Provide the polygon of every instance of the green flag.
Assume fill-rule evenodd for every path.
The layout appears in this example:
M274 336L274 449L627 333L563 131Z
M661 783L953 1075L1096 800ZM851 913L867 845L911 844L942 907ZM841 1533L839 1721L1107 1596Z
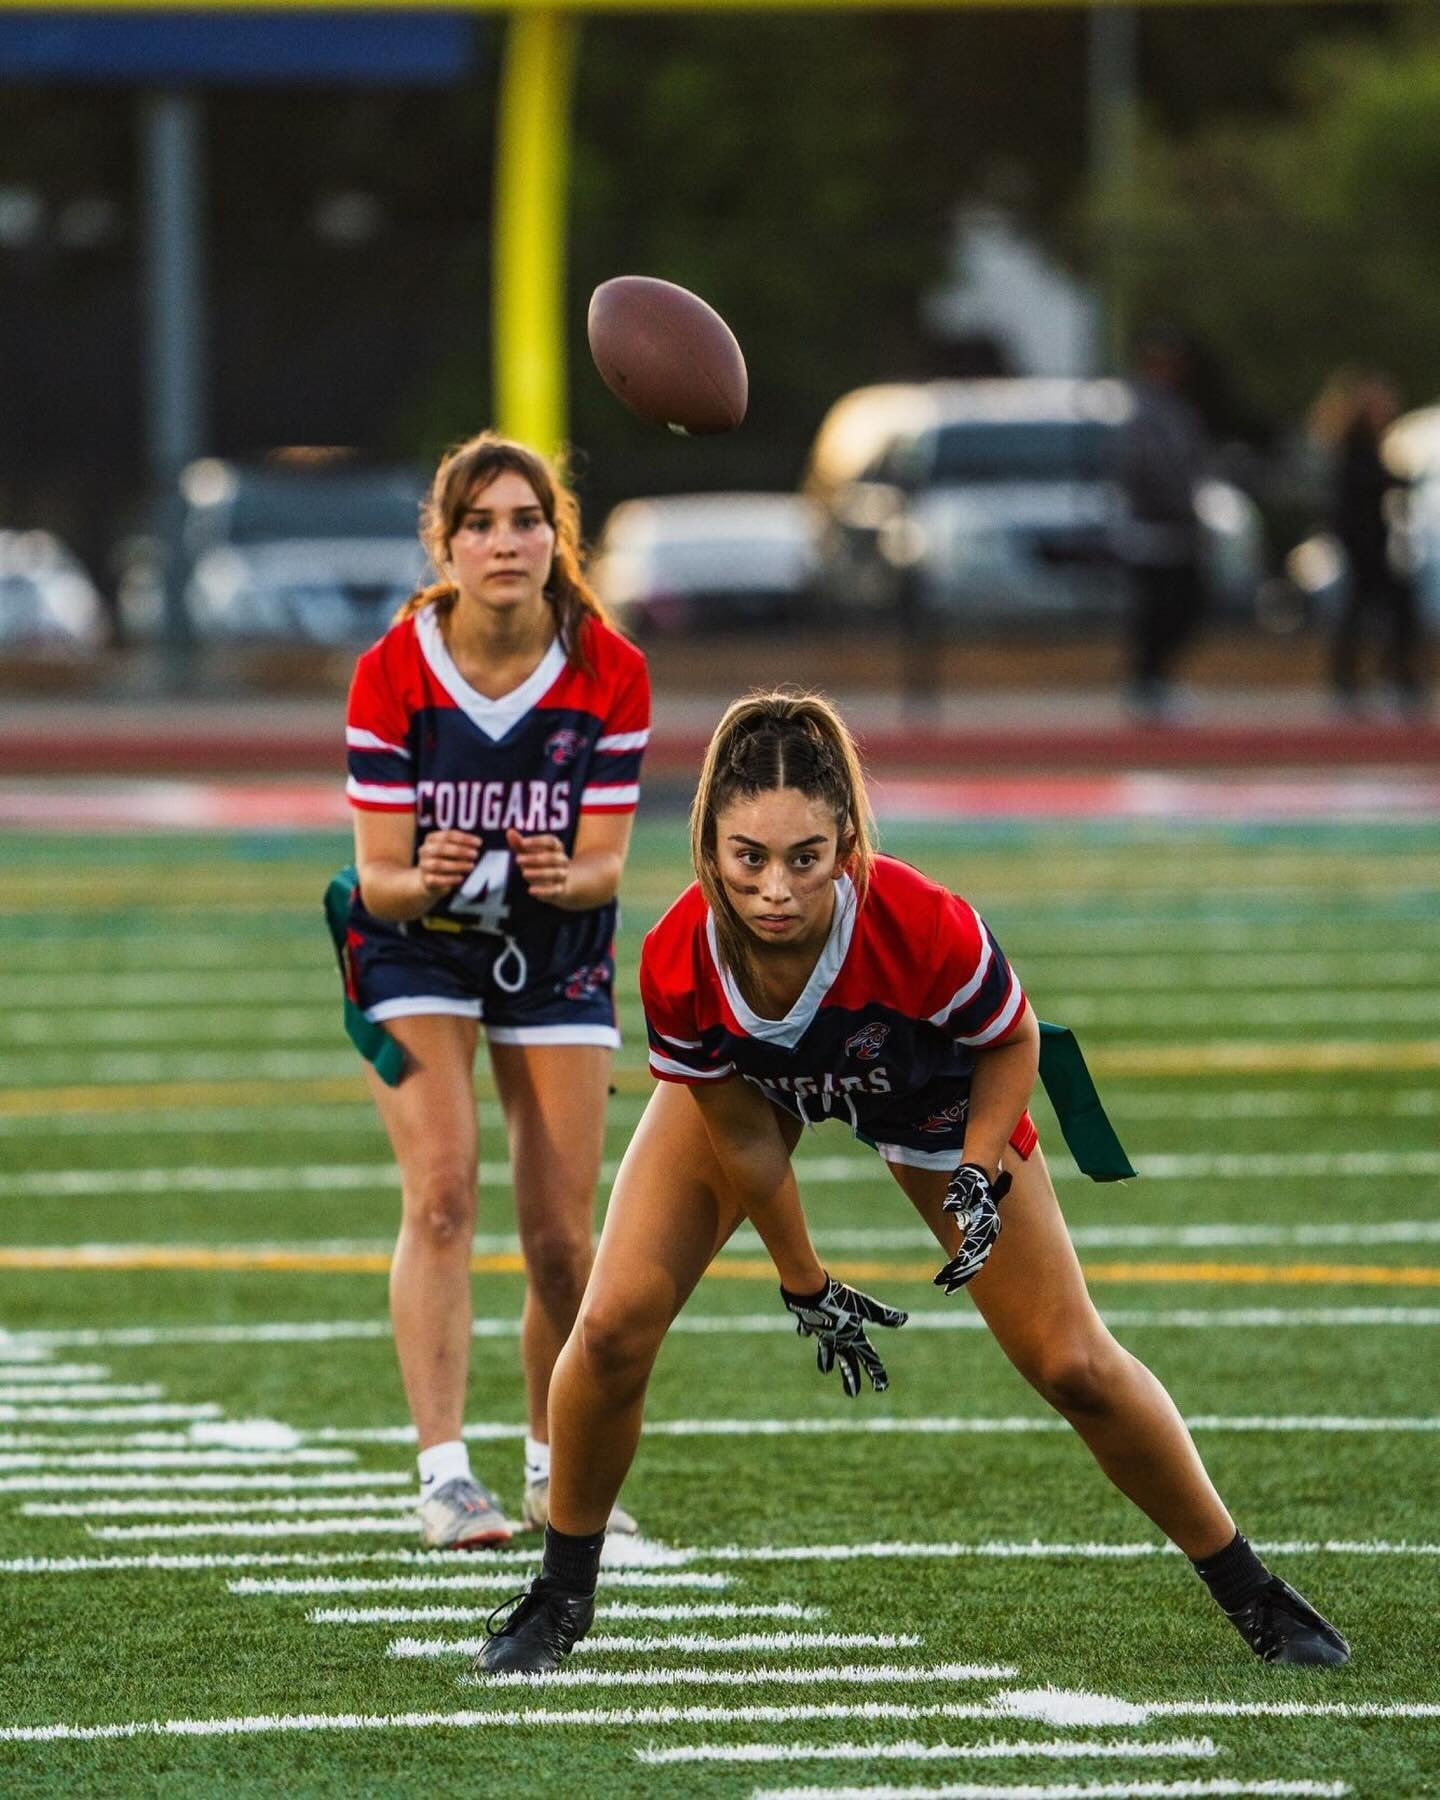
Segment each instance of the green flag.
M381 1079L389 1086L398 1086L404 1072L405 1056L403 1048L383 1026L368 1019L350 997L347 988L342 985L344 1029L360 1054L374 1066ZM324 895L324 912L340 968L342 984L346 983L346 944L350 899L358 883L358 870L349 864L331 878Z
M1070 1028L1040 1020L1039 1076L1056 1114L1067 1146L1080 1170L1098 1182L1122 1180L1137 1175L1103 1107L1081 1050Z

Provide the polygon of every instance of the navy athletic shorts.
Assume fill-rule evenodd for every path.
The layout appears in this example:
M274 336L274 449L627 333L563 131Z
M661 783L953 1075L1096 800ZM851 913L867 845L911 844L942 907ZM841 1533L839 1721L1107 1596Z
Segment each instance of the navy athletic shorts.
M354 1001L369 1020L380 1023L400 1017L445 1014L480 1020L491 1042L620 1045L614 1002L614 905L566 915L555 929L533 929L515 937L450 927L448 921L419 920L401 924L380 921L353 903L346 936Z

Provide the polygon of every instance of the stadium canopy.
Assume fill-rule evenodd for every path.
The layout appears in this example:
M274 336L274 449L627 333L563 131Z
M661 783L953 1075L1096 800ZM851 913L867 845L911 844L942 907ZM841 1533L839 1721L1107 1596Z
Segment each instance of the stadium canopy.
M165 37L159 22L190 21L200 43L208 25L252 23L251 45L264 41L260 21L281 28L285 54L296 65L291 79L304 78L307 33L345 60L351 78L369 85L393 72L399 80L423 53L433 59L421 79L440 79L448 52L435 26L467 16L502 15L508 19L497 128L493 309L495 420L502 430L538 446L557 449L566 439L565 253L571 107L579 25L585 17L617 12L666 14L726 11L894 11L1076 7L1093 14L1089 68L1093 174L1100 180L1123 180L1132 149L1135 5L1186 7L1196 0L457 0L214 0L0 0L0 40L19 23L95 21L113 28L75 36L72 53L93 58L112 37L116 80L127 65L146 65L145 32ZM199 425L199 372L182 366L193 352L174 335L175 310L164 311L151 359L161 366L160 393L150 407L162 445L155 461L173 464ZM174 109L157 117L153 186L164 194L167 177L178 209L193 204L183 167L189 139ZM413 41L392 66L377 28L383 16L417 28ZM170 232L172 286L196 279L179 230ZM1230 4L1344 4L1347 0L1221 0ZM353 44L336 45L333 27L344 17L355 27ZM216 78L201 62L188 77L193 83ZM183 319L188 296L172 292L168 297ZM172 65L168 78L183 87L184 72ZM252 49L248 77L259 77ZM122 36L113 32L126 14Z

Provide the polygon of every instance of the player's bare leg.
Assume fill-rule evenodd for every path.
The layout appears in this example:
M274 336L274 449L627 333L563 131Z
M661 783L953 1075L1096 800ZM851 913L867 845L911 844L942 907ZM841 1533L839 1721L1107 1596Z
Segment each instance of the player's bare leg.
M421 1519L424 1541L434 1547L461 1548L508 1542L512 1529L494 1498L472 1475L461 1437L471 1338L470 1256L475 1224L478 1136L472 1080L477 1031L476 1022L443 1014L390 1020L387 1027L407 1051L407 1073L397 1088L389 1088L370 1070L368 1080L402 1174L402 1220L389 1276L391 1314L403 1384L417 1433L421 1464Z
M407 1071L398 1088L387 1087L367 1065L367 1077L402 1175L402 1221L390 1273L390 1306L403 1382L421 1448L461 1435L471 1333L470 1254L475 1224L478 1138L472 1074L477 1036L476 1021L438 1015L390 1020L386 1027L407 1051Z
M556 1364L550 1390L552 1465L543 1570L477 1655L473 1667L479 1675L554 1670L593 1621L596 1577L608 1517L635 1455L650 1372L668 1327L742 1214L728 1198L698 1107L684 1088L661 1084L636 1129L615 1183L594 1267L574 1328Z
M548 1440L547 1407L552 1369L574 1323L592 1263L596 1188L601 1164L612 1051L597 1045L519 1045L490 1043L490 1057L507 1126L519 1236L527 1272L521 1341L531 1435L541 1442Z
M968 1290L1008 1358L1031 1385L1074 1426L1110 1480L1192 1559L1220 1550L1234 1537L1235 1525L1214 1489L1176 1406L1156 1378L1112 1337L1090 1299L1039 1147L1027 1161L1007 1155L1013 1186L1001 1206L1003 1228L991 1256ZM891 1165L891 1171L951 1255L961 1242L953 1222L941 1210L947 1177L943 1173Z
M552 1455L551 1522L562 1533L582 1535L600 1532L636 1452L650 1372L667 1331L717 1251L740 1222L741 1211L728 1195L699 1110L691 1095L679 1085L660 1084L652 1096L632 1138L614 1186L592 1274L575 1328L558 1361L551 1392Z
M1016 1369L1072 1424L1108 1477L1189 1557L1210 1592L1255 1654L1269 1662L1332 1667L1349 1660L1349 1648L1341 1634L1257 1558L1221 1501L1171 1397L1149 1370L1114 1340L1090 1300L1040 1149L1026 1161L1007 1155L1013 1186L1001 1205L1003 1228L989 1259L968 1288L974 1302ZM955 1222L942 1212L946 1176L892 1164L892 1171L950 1256L961 1244Z

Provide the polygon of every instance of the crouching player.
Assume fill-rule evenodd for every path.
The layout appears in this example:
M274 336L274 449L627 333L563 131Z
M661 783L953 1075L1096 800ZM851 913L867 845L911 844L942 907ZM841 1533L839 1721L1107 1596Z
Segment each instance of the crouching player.
M476 1657L476 1673L553 1670L590 1625L605 1522L637 1448L648 1376L667 1329L725 1240L747 1216L776 1264L783 1303L817 1345L821 1373L838 1366L847 1393L887 1380L866 1328L902 1326L906 1316L835 1280L819 1264L801 1208L790 1158L804 1125L837 1116L877 1150L950 1259L935 1280L950 1293L964 1285L1011 1362L1081 1436L1104 1472L1182 1551L1250 1648L1266 1662L1333 1665L1349 1659L1344 1638L1256 1556L1216 1494L1176 1407L1154 1376L1114 1340L1091 1304L1027 1110L1038 1059L1038 1023L1000 947L971 907L906 864L875 854L858 757L844 724L823 698L772 693L733 704L712 738L692 811L692 850L697 878L645 940L640 979L659 1082L617 1175L592 1277L550 1388L552 1479L543 1571Z

